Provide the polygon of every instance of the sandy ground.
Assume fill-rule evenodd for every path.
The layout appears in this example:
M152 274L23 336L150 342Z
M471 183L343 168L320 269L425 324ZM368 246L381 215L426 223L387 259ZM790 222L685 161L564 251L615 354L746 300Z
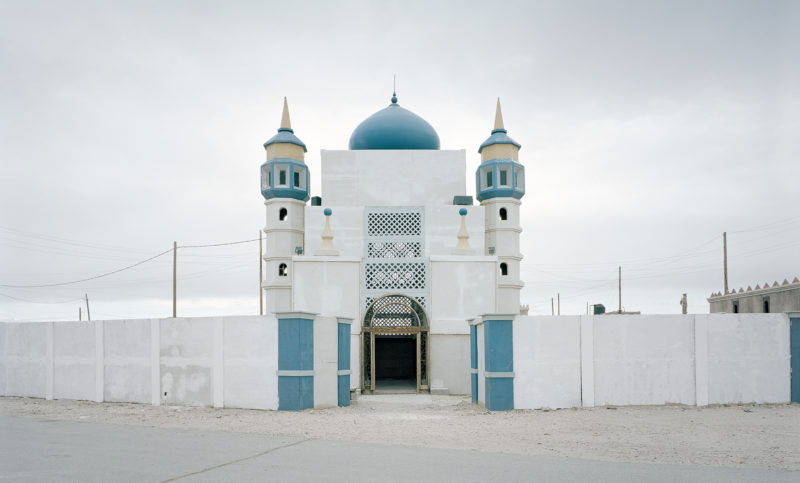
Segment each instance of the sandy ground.
M442 448L572 457L611 461L764 468L800 471L800 405L752 405L699 408L682 406L635 407L493 412L470 403L468 397L415 395L363 396L350 407L288 412L250 410L152 406L148 405L22 398L0 398L0 412L10 416L56 420L90 421L115 424L175 428L190 428L247 433L300 436L316 439L399 444Z

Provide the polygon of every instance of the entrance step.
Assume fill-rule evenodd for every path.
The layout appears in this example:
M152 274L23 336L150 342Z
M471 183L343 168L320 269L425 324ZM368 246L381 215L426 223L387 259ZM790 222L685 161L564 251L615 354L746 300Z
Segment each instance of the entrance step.
M433 403L432 395L421 393L407 394L401 394L396 393L392 394L363 394L359 397L358 404L383 403L419 404L421 405Z

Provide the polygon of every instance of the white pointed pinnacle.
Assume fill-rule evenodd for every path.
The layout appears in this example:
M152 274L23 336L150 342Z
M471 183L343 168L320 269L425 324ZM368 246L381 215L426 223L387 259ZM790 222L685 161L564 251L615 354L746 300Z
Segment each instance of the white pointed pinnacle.
M284 96L284 100L282 116L280 128L284 128L291 129L291 124L288 106L287 98Z
M501 106L499 96L497 100L496 113L495 122L494 126L494 130L500 130L505 129L501 110Z
M468 212L467 209L462 207L459 211L459 215L461 216L461 222L459 231L457 236L458 240L457 246L452 251L452 255L472 255L476 253L471 247L469 243L469 234L466 227L466 216Z
M332 210L329 208L325 208L323 212L325 216L325 226L321 235L322 243L319 249L315 250L314 255L317 256L338 256L340 252L334 248L333 241L333 235L330 223L330 218L332 214Z

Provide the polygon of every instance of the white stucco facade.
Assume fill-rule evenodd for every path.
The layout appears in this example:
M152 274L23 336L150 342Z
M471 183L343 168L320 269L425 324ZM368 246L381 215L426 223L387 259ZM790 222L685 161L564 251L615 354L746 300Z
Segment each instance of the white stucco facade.
M421 388L442 393L469 394L469 320L502 307L507 312L519 312L519 259L519 200L511 199L480 204L464 204L467 190L466 151L460 150L416 149L321 150L321 203L309 205L292 198L273 197L267 200L267 241L265 287L267 312L306 311L325 317L347 317L354 321L351 328L351 389L370 390L370 375L361 373L371 362L369 344L376 343L363 329L369 305L384 295L403 295L418 302L424 311L425 338L420 342ZM454 255L463 215L469 249ZM325 224L329 224L334 250L322 249ZM501 220L496 211L504 206L511 214ZM497 252L512 269L501 271ZM403 337L381 332L377 339ZM379 355L375 365L386 364Z

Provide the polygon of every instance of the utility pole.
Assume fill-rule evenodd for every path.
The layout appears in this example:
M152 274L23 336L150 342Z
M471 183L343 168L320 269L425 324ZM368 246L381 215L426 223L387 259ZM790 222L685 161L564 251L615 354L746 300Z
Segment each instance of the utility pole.
M560 310L560 293L557 294L558 302L558 315L561 315Z
M555 315L554 306L554 301L552 296L551 298L551 315Z
M85 300L87 311L87 320L90 321L91 321L89 305L88 296L88 294L85 294Z
M177 243L178 242L174 241L173 250L173 310L172 317L176 319L176 283L177 261Z
M621 301L621 266L619 266L618 273L618 313L622 314Z
M723 244L724 278L724 294L728 294L728 280L727 257L727 243L726 232L723 232Z
M263 308L263 270L263 243L262 241L263 231L259 229L259 299L260 315L264 315Z
M82 319L82 307L79 306L79 321L83 320Z

